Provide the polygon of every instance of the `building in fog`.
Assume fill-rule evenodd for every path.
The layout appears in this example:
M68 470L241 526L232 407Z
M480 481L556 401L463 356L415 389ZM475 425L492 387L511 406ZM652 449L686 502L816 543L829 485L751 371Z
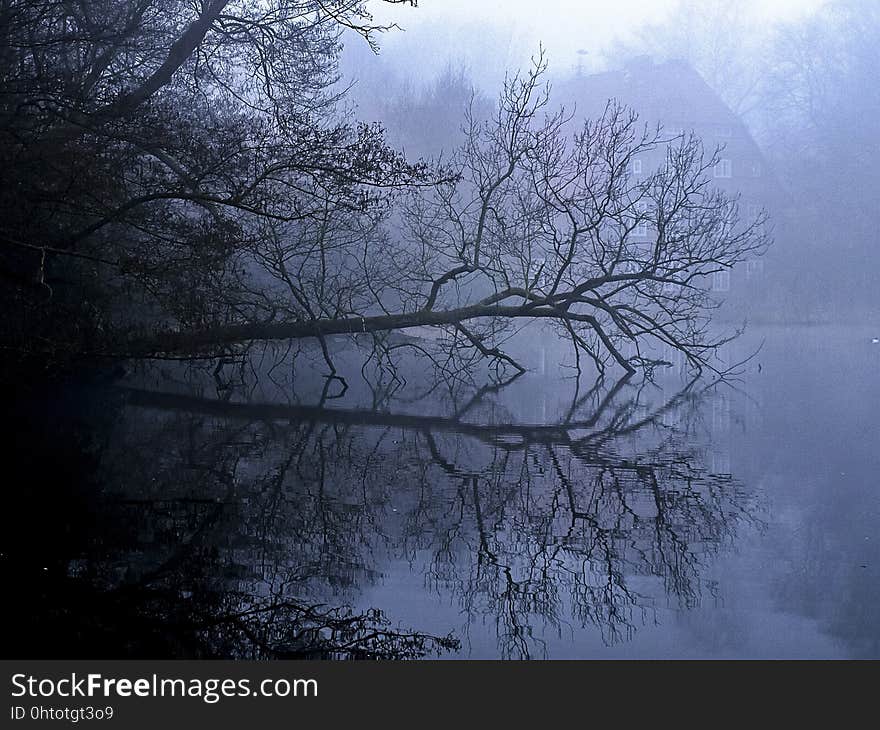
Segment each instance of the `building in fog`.
M740 195L740 216L753 221L764 208L770 209L779 198L779 186L758 146L743 123L687 62L676 60L657 63L644 56L632 60L621 70L589 75L578 74L554 85L554 100L569 107L575 105L578 117L593 117L601 115L609 99L615 99L638 113L641 121L651 126L661 124L667 136L693 132L701 138L708 155L719 146L719 160L713 171L715 184L727 193ZM713 277L712 288L734 303L749 297L768 284L763 260L757 258L729 271L719 272ZM659 148L641 158L633 160L631 174L636 177L649 174L663 163L665 150Z

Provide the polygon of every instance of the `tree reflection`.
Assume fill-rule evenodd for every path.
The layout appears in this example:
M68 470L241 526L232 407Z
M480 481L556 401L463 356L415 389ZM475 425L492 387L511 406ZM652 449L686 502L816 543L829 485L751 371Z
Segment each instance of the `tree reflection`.
M495 624L501 656L522 658L545 654L542 636L548 627L560 632L570 624L595 625L607 643L625 640L666 601L685 609L698 603L705 586L701 576L706 557L734 539L738 523L751 518L753 499L728 477L708 474L697 426L702 394L692 384L664 402L655 391L623 381L576 397L556 425L527 425L506 421L493 399L498 387L477 392L443 417L379 410L247 404L136 390L122 391L119 415L101 451L94 480L102 489L90 497L94 529L66 560L55 624L77 624L82 654L173 656L406 658L459 649L459 641L445 628L436 635L399 626L393 620L394 609L354 608L390 562L408 561L432 589L459 602L469 624L488 618Z
M727 480L703 474L683 459L647 459L635 462L625 458L584 457L546 444L538 450L500 456L495 475L462 477L458 490L459 518L446 527L428 574L437 585L455 591L470 616L487 613L495 616L503 655L525 657L533 654L533 627L536 619L557 628L566 622L565 608L580 625L594 624L608 643L628 638L639 622L652 615L660 583L664 594L686 609L698 603L701 591L700 570L703 558L733 537L736 522L746 516L740 500L744 497ZM463 565L453 557L469 550L475 557Z

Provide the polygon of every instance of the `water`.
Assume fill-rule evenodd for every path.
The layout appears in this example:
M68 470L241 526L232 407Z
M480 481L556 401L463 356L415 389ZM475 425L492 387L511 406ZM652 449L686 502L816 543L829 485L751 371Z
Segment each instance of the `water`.
M656 385L606 382L594 392L567 377L557 348L532 348L533 371L507 387L473 400L434 394L418 401L392 400L371 411L377 393L360 384L322 406L261 383L244 395L173 383L162 373L101 387L67 389L21 405L11 416L17 430L7 442L11 472L1 559L16 655L68 656L605 658L634 657L880 657L880 377L880 350L869 328L802 327L754 329L727 354L732 362L765 343L734 385L688 384L675 373L662 375Z

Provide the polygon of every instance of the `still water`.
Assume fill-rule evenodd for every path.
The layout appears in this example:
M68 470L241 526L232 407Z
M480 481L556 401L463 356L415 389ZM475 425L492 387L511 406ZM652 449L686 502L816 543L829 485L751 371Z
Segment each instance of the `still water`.
M556 346L529 343L532 371L504 388L453 396L439 391L415 400L407 387L390 399L363 385L324 403L284 389L223 390L182 382L166 372L132 376L104 385L63 389L17 406L7 462L15 464L7 490L2 553L11 653L23 656L585 658L700 657L880 657L880 346L869 328L798 327L753 329L727 354L731 361L764 346L732 384L691 383L674 369L651 382L574 382Z

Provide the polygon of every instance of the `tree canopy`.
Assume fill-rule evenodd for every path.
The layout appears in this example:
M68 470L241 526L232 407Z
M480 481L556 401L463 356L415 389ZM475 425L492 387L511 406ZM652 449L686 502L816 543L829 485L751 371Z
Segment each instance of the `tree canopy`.
M19 315L6 321L6 346L23 355L91 349L96 335L132 325L134 319L193 327L236 315L227 298L218 309L214 301L243 263L237 255L282 222L307 220L329 207L369 216L390 187L419 178L422 172L384 144L380 127L353 124L336 114L336 64L342 28L358 32L371 43L384 28L373 23L362 2L323 2L312 0L213 0L193 3L176 0L107 0L70 2L9 0L0 3L0 74L4 91L0 100L0 235L5 304Z

